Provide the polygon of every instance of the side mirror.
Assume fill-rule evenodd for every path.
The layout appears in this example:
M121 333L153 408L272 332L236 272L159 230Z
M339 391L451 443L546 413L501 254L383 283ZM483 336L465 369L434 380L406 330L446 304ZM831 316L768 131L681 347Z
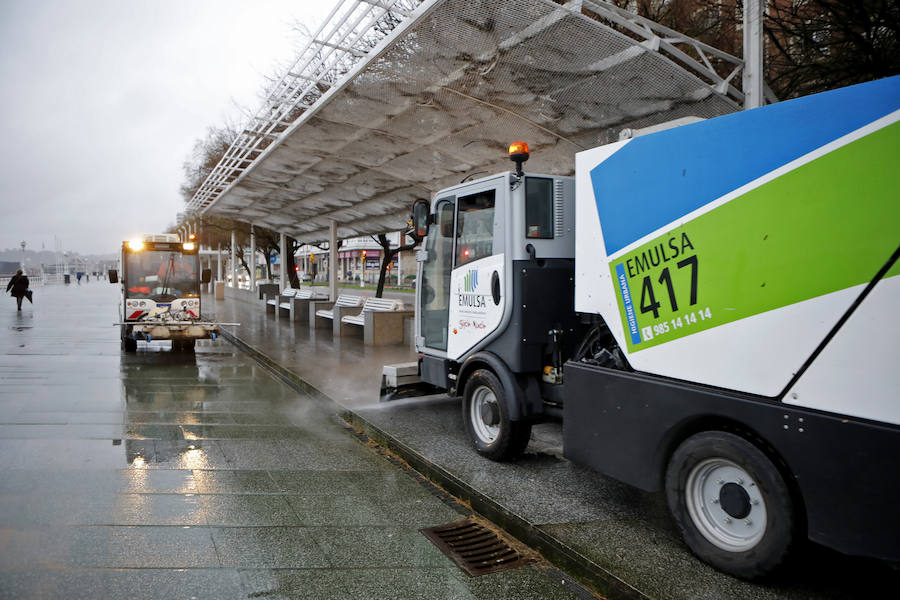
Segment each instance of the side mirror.
M211 269L206 268L208 269L202 269L201 274L201 283L206 284L210 282L211 280Z
M108 270L108 278L110 283L114 284L118 283L118 277L117 270L113 269L109 269L111 270Z
M413 230L420 239L426 236L428 232L430 220L430 211L429 202L426 200L420 199L415 201L412 212L412 218Z

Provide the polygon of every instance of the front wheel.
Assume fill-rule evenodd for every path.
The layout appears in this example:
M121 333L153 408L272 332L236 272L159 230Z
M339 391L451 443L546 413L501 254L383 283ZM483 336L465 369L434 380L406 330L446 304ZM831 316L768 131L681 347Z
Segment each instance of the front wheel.
M686 543L696 555L716 568L736 576L748 579L759 579L778 569L787 559L796 535L796 520L792 496L779 471L768 457L755 446L737 435L716 431L696 434L682 443L671 457L666 474L666 495L671 512Z
M507 460L517 457L525 450L531 435L531 423L511 420L503 387L494 373L485 369L479 369L472 374L464 389L463 416L467 430L478 453L492 460L499 461Z

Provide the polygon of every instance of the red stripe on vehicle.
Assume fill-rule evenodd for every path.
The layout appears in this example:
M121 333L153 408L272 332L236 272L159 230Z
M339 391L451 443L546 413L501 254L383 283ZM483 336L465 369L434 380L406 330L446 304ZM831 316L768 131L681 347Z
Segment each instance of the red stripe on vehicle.
M141 316L144 312L139 310L140 311L136 311L127 318L129 319L136 319Z

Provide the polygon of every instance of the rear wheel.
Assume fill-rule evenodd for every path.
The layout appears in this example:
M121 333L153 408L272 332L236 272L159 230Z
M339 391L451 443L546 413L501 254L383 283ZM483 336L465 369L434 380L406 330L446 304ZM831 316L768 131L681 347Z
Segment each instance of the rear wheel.
M136 352L137 344L137 340L131 337L131 327L122 325L120 329L121 341L121 349L126 352L131 353Z
M775 571L788 557L795 537L796 523L793 499L787 486L778 470L769 458L755 446L738 436L723 432L706 432L692 436L680 445L671 458L666 475L666 491L669 507L685 541L695 554L718 569L743 578L756 579Z
M195 339L176 339L172 341L172 351L177 352L194 352L195 346Z
M531 424L523 421L514 421L510 419L507 401L502 385L494 373L485 369L479 369L472 374L464 389L463 416L467 430L478 453L492 460L501 461L515 458L523 452L529 441L531 433Z

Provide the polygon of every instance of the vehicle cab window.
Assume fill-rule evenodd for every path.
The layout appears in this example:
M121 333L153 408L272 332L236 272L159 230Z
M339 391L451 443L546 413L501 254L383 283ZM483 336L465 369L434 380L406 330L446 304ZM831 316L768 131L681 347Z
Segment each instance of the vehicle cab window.
M459 198L458 203L456 230L457 239L455 267L489 256L493 255L493 240L495 201L495 190L491 189L475 194Z
M549 178L527 177L525 181L525 209L526 225L525 230L527 238L540 239L554 239L554 193L553 180Z

